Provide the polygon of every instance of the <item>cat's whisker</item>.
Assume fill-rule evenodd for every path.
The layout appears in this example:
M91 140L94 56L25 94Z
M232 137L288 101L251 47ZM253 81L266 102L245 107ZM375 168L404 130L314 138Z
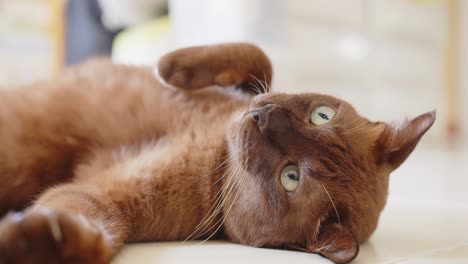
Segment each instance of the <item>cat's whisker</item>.
M361 119L358 117L349 122L343 125L335 125L336 128L344 129L344 128L348 127L357 121L358 121Z
M264 81L265 87L265 93L268 93L271 89L271 88L268 82L267 81L266 75L264 70L263 72Z
M224 199L225 195L223 195L225 191L225 189L221 189L216 195L218 197L213 205L207 214L198 226L197 226L195 231L188 237L187 236L186 240L192 239L190 238L196 239L204 234L208 231L204 229L208 228L207 227L220 211L221 210L224 203ZM225 184L225 188L229 190L229 193L232 188L233 182L232 177L228 175L228 178ZM232 172L229 172L231 176Z
M364 128L364 126L365 126L369 123L364 123L348 131L343 132L342 134L347 134L354 133Z
M324 185L320 183L320 185L321 185L323 189L326 193L329 199L332 204L339 223L340 225L341 223L340 215L339 214L336 206L328 191Z
M260 87L258 85L258 79L252 74L248 74L253 78L254 78L255 81L251 82L248 83L250 84L256 89L254 90L257 94L261 94L262 93Z
M229 199L233 193L234 181L235 180L232 180L229 185L229 189L223 196L224 199L219 203L217 208L217 212L220 212L224 207L225 202ZM217 233L218 231L222 226L224 222L224 218L222 217L216 221L213 225L215 229L213 233L207 238L203 241L200 244L205 242L210 239L213 235ZM239 171L236 169L237 170L233 170L232 175L231 173L230 179L233 179L239 175ZM207 230L202 233L197 236L199 237L207 233L210 230Z
M259 84L257 80L257 85L256 86L258 90L258 94L260 94L264 93L263 90L263 88L260 83Z
M266 90L265 85L263 81L259 80L258 83L259 81L260 86L262 89L262 93L266 93Z
M246 178L246 176L242 177L242 179L239 179L242 176L241 171L242 173L242 168L247 164L250 157L248 157L244 162L246 164L237 164L240 162L237 159L233 158L233 162L232 162L234 170L233 171L231 175L230 173L230 179L234 179L236 178L240 180L241 183L237 185L237 192L234 198L232 203L234 203L236 201L241 189L242 188ZM232 187L235 185L231 181L232 185L227 194L223 195L225 197L218 207L220 211L223 208L225 203L232 193ZM219 220L215 223L214 227L215 226L221 221L218 228L208 237L205 241L211 238L222 226L224 222L225 216ZM246 152L246 148L242 148L242 153L235 156L239 157L243 157ZM231 205L227 211L226 216L229 212L232 206L232 204Z
M250 75L251 77L255 79L258 84L259 84L261 89L261 93L267 93L268 91L266 87L265 86L266 84L255 76L251 74Z
M216 199L216 200L213 205L210 209L207 214L202 220L196 227L193 233L188 236L185 240L185 241L189 240L194 237L196 237L195 238L199 236L199 232L202 232L205 228L212 220L212 219L217 213L217 208L218 204L220 204L222 199L222 195L221 193L222 189L219 190L212 199ZM227 182L226 180L226 185L230 185L229 177Z
M212 216L214 217L215 216L221 211L227 197L233 192L235 179L238 176L234 176L238 174L239 173L235 171L233 171L230 176L229 175L228 181L226 184L227 189L222 189L219 193L219 198L218 200L219 202Z
M222 200L222 196L220 196L213 206L202 221L197 225L195 229L185 240L186 241L190 240L194 240L203 235L208 231L206 229L216 216L217 215L219 211L219 207L222 203L221 198Z
M229 165L230 160L232 163L232 158L230 154L229 153L224 156L225 158L225 159L222 163L222 164L227 166L228 165ZM228 176L228 173L222 173L224 174L220 176L220 178L215 181L212 186L216 185L218 183L224 178L225 178L227 174ZM213 197L212 201L214 199Z
M222 158L224 158L224 161L217 166L216 168L206 175L207 176L211 175L220 170L225 168L225 165L227 165L229 160L226 154L226 156ZM211 186L212 187L220 182L224 175L221 176L221 177L214 182Z
M249 82L248 84L249 84L253 91L257 94L259 93L258 89L253 82Z
M231 204L227 210L225 214L220 220L222 220L218 227L215 230L211 235L200 243L201 244L202 244L212 238L219 230L223 225L225 220L229 214L233 206L239 197L240 191L244 186L247 177L245 173L241 180L239 185L235 196L233 199Z
M261 94L262 93L260 89L256 83L255 82L251 83L253 82L249 83L251 84L254 89L255 87L254 91L258 94Z
M232 176L238 174L239 166L234 166L236 163L236 159L232 157L232 155L229 156L229 161L231 162L231 166L228 171L232 173L226 173L221 177L226 177L227 174L228 176L228 182L232 182L230 181L235 178ZM242 152L238 154L236 154L236 156L241 157L245 155L246 151L246 149L244 148L242 148ZM225 192L226 188L224 188L220 190Z
M230 184L230 189L228 193L223 197L225 197L218 205L215 213L213 214L217 216L217 212L221 211L223 208L225 202L231 194L232 192L232 188L233 184ZM205 241L212 237L219 229L218 225L222 226L222 224L223 218L219 218L212 226L216 228L213 234L210 235ZM196 238L200 237L207 233L210 230L202 230L202 233L198 234ZM204 241L200 242L203 243Z
M229 175L227 180L225 184L225 188L220 189L213 199L217 197L216 201L210 209L206 216L204 218L198 226L197 224L196 230L188 237L184 240L186 241L192 238L196 239L197 238L205 234L208 230L204 231L206 227L210 224L214 217L216 217L222 209L224 205L225 201L232 191L234 184L233 185L234 179L239 173L239 166L231 166L228 170L222 177ZM225 161L231 161L232 165L236 163L234 159L233 161L232 155L228 154L228 159ZM242 152L237 155L241 157L246 153L246 149L242 147Z

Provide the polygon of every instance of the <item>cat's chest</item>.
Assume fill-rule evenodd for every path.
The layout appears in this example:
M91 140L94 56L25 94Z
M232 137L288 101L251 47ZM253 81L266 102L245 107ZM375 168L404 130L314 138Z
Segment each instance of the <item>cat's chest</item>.
M206 175L217 166L226 155L226 135L232 121L242 110L246 105L244 101L229 100L220 96L215 96L211 93L193 95L189 97L178 94L168 98L166 102L175 107L171 110L161 112L156 115L162 117L155 122L160 122L161 128L157 127L157 133L144 133L136 137L132 143L122 143L113 147L110 151L106 149L96 151L92 163L80 167L81 172L92 171L88 173L77 173L79 174L94 175L96 171L105 169L114 178L137 178L166 177L170 178L174 175Z

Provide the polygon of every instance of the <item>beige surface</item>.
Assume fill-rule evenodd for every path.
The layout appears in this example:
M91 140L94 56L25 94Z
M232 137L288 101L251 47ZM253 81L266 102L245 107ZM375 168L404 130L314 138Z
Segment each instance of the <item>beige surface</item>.
M392 175L390 187L390 195L387 207L384 211L377 231L368 242L361 246L361 251L354 263L397 263L412 264L417 263L440 264L468 263L468 151L459 151L453 152L421 148L417 150L404 166ZM254 248L223 242L213 241L200 245L196 242L186 243L177 242L169 243L151 243L127 246L115 261L116 264L137 263L305 263L331 263L317 255L279 250Z

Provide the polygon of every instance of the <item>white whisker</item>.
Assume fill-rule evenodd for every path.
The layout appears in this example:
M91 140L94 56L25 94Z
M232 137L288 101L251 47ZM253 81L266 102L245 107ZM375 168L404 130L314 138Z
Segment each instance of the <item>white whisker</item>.
M341 221L340 216L338 212L337 208L330 195L328 191L324 185L322 184L320 184L326 193L332 204L334 208L335 213L337 217L339 224L341 224Z

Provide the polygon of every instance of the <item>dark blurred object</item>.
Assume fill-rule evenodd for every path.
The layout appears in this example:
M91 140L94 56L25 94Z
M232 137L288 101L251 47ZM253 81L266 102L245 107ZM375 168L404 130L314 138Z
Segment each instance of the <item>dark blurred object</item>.
M91 57L111 55L113 40L117 33L124 29L167 14L167 0L69 0L67 5L66 48L66 64L71 65L79 63Z
M67 5L66 24L66 56L65 54L66 65L71 65L79 63L91 57L106 55L110 55L112 48L113 39L118 32L118 30L113 31L106 29L101 20L102 12L97 0L69 0Z

